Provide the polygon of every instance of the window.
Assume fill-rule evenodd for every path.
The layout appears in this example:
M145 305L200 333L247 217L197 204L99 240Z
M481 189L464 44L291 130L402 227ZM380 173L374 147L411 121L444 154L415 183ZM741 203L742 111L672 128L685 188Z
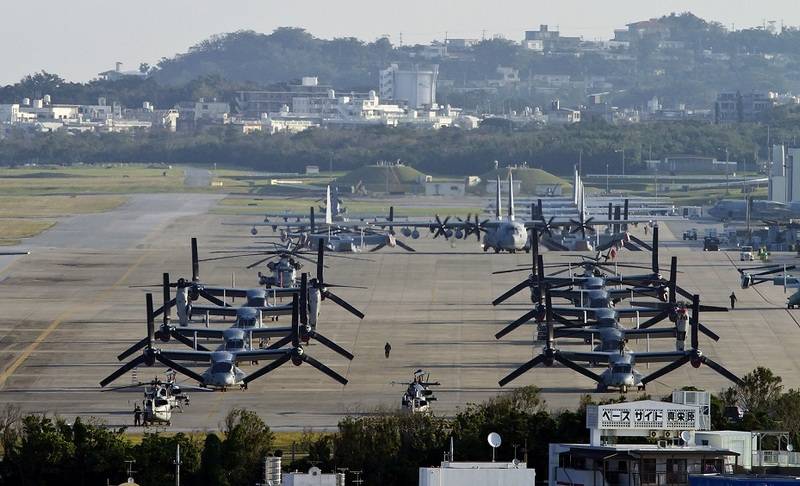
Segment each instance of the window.
M217 362L219 363L214 363L211 369L211 373L230 373L233 367L232 363L228 362Z

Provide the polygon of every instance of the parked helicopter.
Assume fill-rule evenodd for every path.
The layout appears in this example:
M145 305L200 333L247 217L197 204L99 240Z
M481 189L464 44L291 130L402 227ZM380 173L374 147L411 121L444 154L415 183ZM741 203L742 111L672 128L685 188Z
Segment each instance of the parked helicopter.
M744 289L766 282L771 282L775 285L779 286L783 286L785 293L788 288L799 289L789 296L787 300L787 308L792 309L796 307L800 307L800 277L789 274L786 272L796 269L796 265L770 265L761 267L753 267L745 269L738 268L741 278L741 287ZM752 273L753 270L761 270L760 272ZM767 276L779 273L783 275Z
M430 411L431 402L436 400L433 390L429 387L435 386L439 386L440 382L430 382L430 373L426 374L422 369L417 369L413 375L413 379L409 382L392 382L392 384L401 384L408 385L401 400L401 407L403 411L411 413L425 413Z

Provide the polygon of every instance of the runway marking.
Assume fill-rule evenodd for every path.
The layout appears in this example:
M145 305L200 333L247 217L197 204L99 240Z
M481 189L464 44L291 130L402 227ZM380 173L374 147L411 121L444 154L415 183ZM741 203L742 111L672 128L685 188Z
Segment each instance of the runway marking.
M78 307L84 307L87 303L76 304L68 308L56 317L46 329L40 333L34 341L29 344L14 362L0 374L0 387L3 387L8 378L13 375L16 371L30 356L39 346L43 342L60 326L63 321L73 314ZM91 301L92 304L102 300L102 297L111 292L127 279L132 272L142 263L149 253L145 252L138 258L118 280Z

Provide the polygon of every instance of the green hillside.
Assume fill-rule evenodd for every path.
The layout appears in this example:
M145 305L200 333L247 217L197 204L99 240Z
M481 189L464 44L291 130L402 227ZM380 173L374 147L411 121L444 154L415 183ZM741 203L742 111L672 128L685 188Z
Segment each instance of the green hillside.
M552 186L558 184L562 186L565 192L571 188L571 185L565 180L548 172L541 169L524 167L511 168L514 179L521 182L521 190L523 194L534 194L538 185ZM499 175L502 180L507 179L509 168L502 167L480 175L483 181L493 180Z
M356 186L360 183L364 185L367 191L374 192L386 192L388 184L389 192L417 192L421 189L420 180L424 181L425 174L411 167L400 165L393 165L389 166L379 165L367 165L352 171L336 179L335 183L342 185Z

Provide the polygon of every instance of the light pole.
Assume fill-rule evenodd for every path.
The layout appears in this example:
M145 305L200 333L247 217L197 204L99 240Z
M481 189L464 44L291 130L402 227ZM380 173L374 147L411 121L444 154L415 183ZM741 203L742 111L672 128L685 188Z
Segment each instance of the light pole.
M609 166L610 165L606 164L606 194L610 194L609 185Z
M621 151L621 158L622 170L621 172L623 177L625 174L625 149L623 146L623 148L615 150L615 153L620 153Z

